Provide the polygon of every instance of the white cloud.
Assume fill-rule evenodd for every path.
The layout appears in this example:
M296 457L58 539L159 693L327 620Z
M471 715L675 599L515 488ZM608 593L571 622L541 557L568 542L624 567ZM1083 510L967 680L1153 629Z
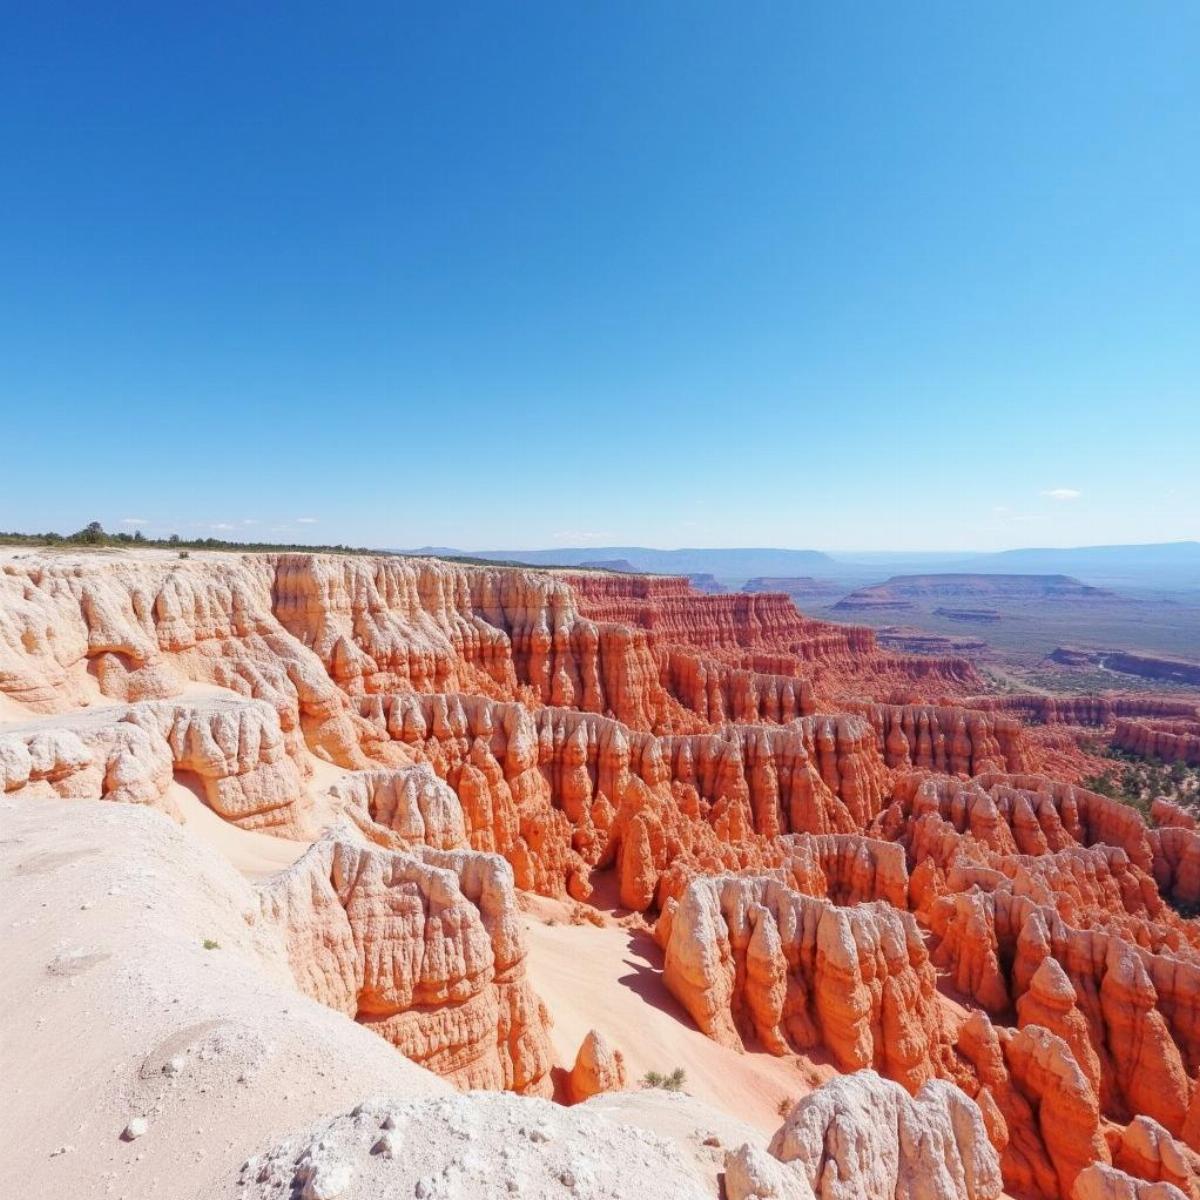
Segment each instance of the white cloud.
M215 531L229 531L235 528L233 524L226 522L218 522L210 525L209 528Z
M318 518L312 517L298 517L295 521L299 524L314 524L318 523Z
M1063 487L1059 487L1042 491L1040 495L1058 502L1068 502L1077 500L1082 496L1082 492L1076 489Z
M122 518L120 523L127 526L143 526L149 524L148 519L137 517Z
M253 526L258 524L258 521L255 519L243 519L240 523L244 526Z
M1011 510L1009 506L1000 504L1002 505L993 505L992 512L998 515L1007 515Z

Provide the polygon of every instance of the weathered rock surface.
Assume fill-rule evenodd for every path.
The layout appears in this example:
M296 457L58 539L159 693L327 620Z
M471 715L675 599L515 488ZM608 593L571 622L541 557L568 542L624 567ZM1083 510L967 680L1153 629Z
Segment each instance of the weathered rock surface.
M394 1051L360 1025L297 992L280 932L259 916L256 890L213 851L160 814L139 807L0 797L0 890L12 952L0 983L5 1019L5 1085L16 1102L5 1106L6 1155L0 1156L0 1195L29 1197L90 1196L112 1184L114 1194L199 1200L320 1195L375 1200L380 1197L517 1195L543 1200L569 1195L668 1196L684 1200L717 1200L717 1185L697 1138L670 1133L671 1121L647 1121L656 1097L639 1094L628 1111L619 1092L571 1109L507 1093L456 1094L446 1083ZM689 1123L717 1128L733 1122L690 1100Z
M1115 723L1111 740L1113 746L1142 757L1182 762L1189 765L1200 765L1200 723L1193 720L1180 721L1119 719Z
M888 767L928 769L955 774L973 775L986 771L1021 771L1026 763L1020 724L1012 719L963 708L925 705L898 705L854 702L847 706L863 714L875 729L878 748Z
M876 902L844 907L803 895L774 878L750 875L696 879L666 916L664 981L704 1032L727 1045L740 1046L750 1036L774 1053L825 1045L843 1071L872 1067L913 1091L935 1075L953 1076L954 1066L950 1035L935 995L935 975L914 920L908 914Z
M1088 1167L1078 1175L1069 1200L1188 1200L1188 1194L1171 1184L1163 1182L1149 1182L1135 1178L1118 1169L1098 1163Z
M627 1085L627 1079L624 1058L620 1050L615 1048L597 1031L593 1029L585 1036L568 1077L568 1089L570 1100L579 1103L601 1093L621 1090Z
M1170 1135L1161 1125L1147 1116L1139 1115L1133 1119L1121 1133L1114 1148L1114 1162L1116 1167L1139 1179L1155 1182L1160 1181L1177 1187L1193 1200L1200 1198L1200 1156Z
M415 1196L456 1200L516 1196L533 1200L559 1200L566 1196L661 1196L676 1200L716 1200L716 1190L688 1147L605 1116L582 1104L567 1108L542 1101L475 1092L470 1095L430 1100L372 1099L301 1134L279 1142L251 1160L239 1181L248 1200L274 1200L281 1195L348 1200L408 1200ZM336 1180L337 1190L324 1186L325 1180Z
M45 718L12 725L0 732L0 791L99 799L161 806L172 812L167 790L176 777L194 779L209 806L227 821L248 828L267 828L286 836L305 831L302 766L280 728L277 710L262 701L214 698L188 702L153 702L86 710L51 722Z
M517 913L511 870L500 856L414 845L410 853L363 847L330 835L314 845L298 862L263 885L259 897L265 917L284 932L294 976L304 993L367 1024L412 1060L465 1088L499 1088L547 1096L552 1091L546 1017L526 978L524 941Z
M940 1081L928 1081L913 1098L897 1085L867 1070L833 1080L798 1103L770 1143L769 1154L752 1146L743 1146L726 1159L726 1192L729 1200L775 1197L781 1200L916 1200L997 1200L1002 1190L998 1163L978 1106L953 1085Z
M532 712L522 705L477 696L403 693L361 698L358 711L377 731L431 764L459 795L471 846L504 854L514 866L519 886L554 894L587 895L589 870L617 863L623 905L641 910L662 899L663 877L780 861L782 851L767 841L789 832L850 832L863 827L879 809L886 773L866 723L859 716L805 717L784 726L724 725L718 732L660 737L633 731L609 718L548 706Z
M1197 704L1193 701L1140 695L1120 696L1073 694L1056 696L1037 693L1018 694L999 696L981 696L962 701L967 707L986 711L1006 713L1040 725L1074 725L1096 727L1111 725L1119 718L1168 717L1196 720Z

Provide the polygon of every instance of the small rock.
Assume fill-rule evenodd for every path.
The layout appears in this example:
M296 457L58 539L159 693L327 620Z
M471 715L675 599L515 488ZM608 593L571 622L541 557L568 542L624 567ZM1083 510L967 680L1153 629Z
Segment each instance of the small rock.
M129 1121L122 1133L123 1140L132 1141L140 1137L146 1133L148 1129L148 1123L144 1118L136 1117Z
M417 1200L425 1200L433 1194L433 1184L427 1179L419 1179L415 1185L414 1194Z
M550 1141L550 1133L543 1127L538 1126L530 1129L528 1135L531 1141L538 1143L544 1143Z
M563 1186L573 1191L576 1184L576 1179L573 1173L569 1170L563 1170L558 1177Z
M394 1115L389 1112L383 1119L381 1123L381 1128L384 1130L394 1130L396 1127L396 1121Z
M166 1061L162 1068L163 1074L170 1076L176 1076L180 1074L184 1066L185 1062L183 1055L175 1055Z
M390 1133L385 1132L375 1143L372 1147L371 1152L390 1159L394 1157L395 1149L395 1141L393 1137Z
M73 1145L63 1145L52 1151L50 1155L51 1158L74 1152L75 1148Z
M720 1139L715 1133L711 1133L704 1137L702 1144L705 1146L714 1147L720 1147L721 1145Z
M352 1168L346 1163L320 1163L308 1173L302 1190L300 1194L301 1200L333 1200L344 1193L349 1186L353 1176Z

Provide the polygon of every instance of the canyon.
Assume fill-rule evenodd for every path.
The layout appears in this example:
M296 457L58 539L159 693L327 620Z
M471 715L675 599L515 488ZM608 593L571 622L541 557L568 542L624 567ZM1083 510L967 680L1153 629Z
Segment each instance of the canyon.
M453 563L425 557L288 553L0 551L0 882L14 967L1 988L15 1035L6 1062L20 1153L0 1165L4 1193L276 1197L625 1196L1071 1200L1200 1197L1200 924L1200 836L1190 811L1157 802L1151 816L1086 786L1114 752L1200 763L1200 700L1180 691L1057 695L996 690L967 655L894 645L868 627L811 618L766 576L745 592L702 590L681 576ZM971 576L960 591L917 589L962 620L983 620L999 577Z

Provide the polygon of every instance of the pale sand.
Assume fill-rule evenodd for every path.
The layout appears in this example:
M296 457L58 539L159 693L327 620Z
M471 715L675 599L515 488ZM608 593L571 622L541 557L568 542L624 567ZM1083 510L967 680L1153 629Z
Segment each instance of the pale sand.
M293 864L311 845L311 840L292 840L257 831L242 829L224 820L207 805L202 796L177 781L168 787L167 800L178 804L188 831L219 853L233 866L249 879L262 879ZM352 772L309 755L312 772L304 790L309 803L305 814L315 837L337 821L340 814L326 793L329 786ZM213 696L226 689L214 689Z
M31 709L0 692L0 733L6 724L22 724L39 715Z
M774 1132L782 1122L778 1107L785 1098L793 1103L837 1071L830 1065L798 1056L776 1057L761 1051L741 1053L720 1045L703 1035L661 981L662 953L648 933L626 929L605 914L605 925L570 924L571 905L528 895L526 920L531 981L553 1016L551 1035L557 1061L569 1069L588 1029L597 1028L625 1057L631 1087L649 1070L667 1073L680 1066L686 1071L685 1090L698 1099L765 1132Z
M448 1086L405 1059L367 1029L296 992L279 935L256 919L257 903L249 885L231 867L165 817L144 807L84 801L0 799L0 901L5 969L0 975L4 1154L0 1154L0 1196L47 1200L65 1197L197 1200L237 1196L234 1178L242 1162L272 1141L372 1095L450 1095ZM121 1139L127 1122L140 1116L150 1128L134 1142Z
M293 864L310 847L308 842L290 840L255 831L241 829L222 819L189 788L175 781L168 789L167 797L175 802L183 815L183 824L187 831L218 852L235 868L250 879L259 879L273 874Z

